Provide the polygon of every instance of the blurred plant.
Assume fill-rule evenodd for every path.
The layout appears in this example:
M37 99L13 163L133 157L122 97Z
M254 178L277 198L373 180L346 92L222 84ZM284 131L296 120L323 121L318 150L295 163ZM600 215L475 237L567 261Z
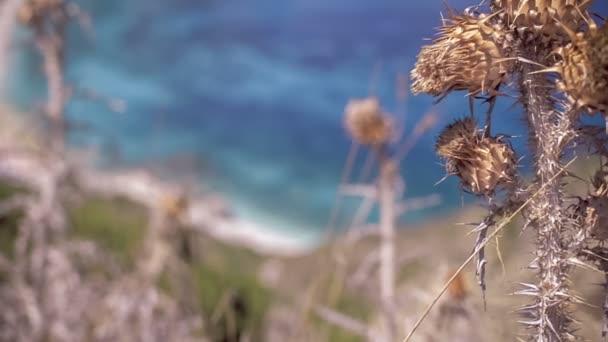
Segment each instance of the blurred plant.
M84 31L91 36L93 31L91 18L75 2L68 0L22 0L17 15L18 22L32 32L35 45L42 58L43 71L47 84L47 99L44 108L44 113L49 121L51 128L52 145L55 150L60 152L64 149L67 124L65 117L66 106L72 96L78 96L90 100L100 102L114 112L123 112L126 108L125 102L120 99L104 96L90 89L73 87L65 80L66 62L67 28L72 21L76 20Z
M427 330L425 336L425 342L438 342L442 341L465 342L481 342L484 331L478 328L480 320L478 309L473 304L468 283L463 274L458 273L447 289L446 296L438 304L438 310L429 319L431 324L427 325ZM447 274L448 278L453 275L453 271ZM445 276L438 280L443 281Z
M480 284L485 293L485 256L483 247L487 240L488 231L500 216L514 212L532 192L540 191L525 210L526 225L536 229L536 256L529 267L538 271L538 283L524 284L525 288L517 293L535 297L534 302L521 309L527 318L522 322L532 330L530 339L538 341L561 341L575 339L571 316L572 304L579 301L570 288L568 279L572 266L579 264L578 256L589 242L589 231L602 216L589 217L590 213L601 213L601 208L592 209L603 201L597 200L605 193L597 189L586 201L589 210L580 210L580 204L574 206L565 192L562 160L568 148L581 144L587 144L604 154L603 142L594 130L579 123L580 113L606 113L608 101L608 23L598 27L587 11L594 0L491 0L488 13L481 13L482 5L471 7L459 14L451 10L439 31L439 37L430 45L423 47L411 75L414 81L411 89L416 93L425 93L442 98L454 90L466 90L470 97L471 117L456 121L439 136L436 147L438 154L445 159L448 173L459 175L464 189L489 201L490 213L474 230L479 233L475 249L478 253L477 271ZM534 182L526 185L516 174L517 160L505 137L491 135L491 114L502 85L510 86L519 93L518 101L522 104L528 128L530 148L536 175ZM473 103L477 98L489 103L484 129L480 130L473 116Z
M77 7L68 7L68 3L63 0L28 0L23 2L18 12L18 19L21 24L31 29L34 35L36 46L43 59L43 68L47 83L47 101L44 111L50 121L52 130L52 137L55 148L62 149L64 144L65 126L65 107L69 98L65 82L65 57L66 29L71 16L70 8Z
M4 241L0 255L0 304L11 309L0 312L0 341L103 341L107 340L120 341L203 341L195 333L202 325L200 317L182 310L173 299L161 293L156 284L163 270L171 259L169 236L186 209L179 193L163 191L166 196L154 199L149 185L141 196L151 201L143 216L131 202L113 203L126 209L121 213L109 204L100 206L100 201L76 210L68 221L66 204L75 191L71 171L60 158L49 156L43 157L23 151L19 152L9 148L0 155L0 182L19 185L0 199L0 216L16 213L15 221L16 231L10 235L11 241ZM103 233L117 235L117 231L130 241L118 243L117 237L103 237L99 247L91 241L70 238L67 233L69 223L77 224L77 235L99 235L100 225L116 225ZM112 193L138 193L140 188L134 178L130 187L104 185L104 191ZM131 254L135 261L132 266L125 266L123 255ZM97 175L94 182L98 183L104 178ZM96 213L90 205L103 209ZM126 233L120 229L134 230ZM113 249L116 254L107 252Z
M350 286L361 286L360 282L369 283L367 288L373 289L372 300L378 304L379 326L369 325L345 314L327 307L317 307L315 311L321 318L369 341L394 341L403 328L397 323L401 320L397 298L397 273L403 261L396 260L395 245L397 219L409 211L436 205L439 200L437 195L406 200L402 199L405 186L400 174L400 163L419 138L435 124L437 115L428 112L411 131L409 135L404 135L404 118L386 113L382 108L377 97L350 100L346 106L344 114L344 127L354 142L345 167L345 173L339 191L340 195L360 197L362 201L349 226L349 231L345 239L341 240L334 253L338 266L336 273L345 278L346 264L341 253L341 248L347 248L364 236L371 234L379 234L379 246L366 256L355 273L356 284L346 284ZM370 150L362 171L361 183L350 183L350 169L354 164L359 145ZM379 210L379 224L367 224L369 215L377 203ZM335 297L336 288L346 280L337 275L330 289ZM377 264L379 268L377 280L371 281L370 275ZM366 178L372 173L375 164L377 178L370 181ZM408 88L403 87L398 95L400 99L404 99L403 90Z
M392 137L393 127L390 119L381 109L378 98L369 98L361 100L351 100L348 104L345 111L345 125L352 138L359 144L371 146L379 163L379 175L377 190L373 191L374 197L379 201L380 211L380 218L379 227L381 236L380 255L380 265L379 280L381 301L385 319L384 338L388 341L394 340L396 333L396 323L394 315L395 287L395 259L394 240L396 215L395 208L396 195L395 191L399 176L396 163L387 156L387 145Z

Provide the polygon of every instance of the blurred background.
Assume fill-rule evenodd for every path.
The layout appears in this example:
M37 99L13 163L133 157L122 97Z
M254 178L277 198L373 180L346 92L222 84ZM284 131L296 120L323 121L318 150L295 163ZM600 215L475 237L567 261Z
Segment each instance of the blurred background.
M123 318L138 327L117 327L110 313L84 327L69 318L21 327L38 335L15 335L21 315L2 320L3 340L90 341L348 341L373 340L375 325L382 325L372 278L378 268L370 254L375 248L375 236L343 245L333 233L347 231L366 199L339 193L347 169L350 183L371 184L378 174L376 162L362 146L347 168L354 148L343 124L345 108L349 100L374 96L405 132L391 147L395 152L411 146L399 168L405 198L421 198L423 203L399 217L400 234L397 238L398 280L401 296L400 331L410 327L429 297L472 246L467 228L454 224L480 218L482 202L461 192L454 176L436 185L446 173L432 146L439 131L454 119L470 114L464 92L452 95L437 104L432 97L409 95L409 75L421 46L434 36L447 7L442 1L350 0L175 0L171 1L73 0L80 14L70 19L64 44L65 82L71 93L65 107L67 156L92 171L76 178L85 185L62 198L64 236L100 247L83 247L92 264L74 265L73 250L63 250L67 266L56 274L58 283L67 274L77 278L75 288L89 289L74 298L83 302L81 312L88 312L94 296L132 308ZM11 38L4 55L2 128L5 141L22 146L30 139L45 156L44 106L49 89L35 29L19 24L3 36ZM502 285L492 289L499 300L485 314L471 272L449 292L457 304L472 296L471 303L462 304L468 320L501 320L512 303L502 299L521 276L521 267L530 256L517 241L520 232L513 230L503 243L505 257L514 256L501 265L498 245L490 277ZM494 132L511 135L516 152L525 147L524 126L516 100L508 97L500 100L494 113ZM491 326L490 336L420 337L418 341L495 341L513 328L503 321ZM5 221L3 245L11 246L19 240L19 215ZM152 278L135 278L140 260L155 260L157 255L163 266L150 265ZM61 304L50 309L40 303L39 320L22 314L36 322L61 312ZM434 121L414 140L410 138L420 121L431 116ZM380 215L374 206L360 221L362 226L376 222ZM447 5L459 11L480 1L450 0ZM41 303L71 288L59 286L54 293L33 295ZM207 228L175 229L152 234L159 225L175 227L194 226L193 222ZM606 1L598 1L593 11L608 14ZM14 183L7 182L4 197L15 195ZM155 221L160 202L169 214ZM163 308L160 318L149 312L156 304ZM12 1L0 1L5 18ZM591 323L599 320L598 311L588 310ZM170 215L185 209L187 219ZM114 186L121 196L106 196ZM149 322L136 315L150 314ZM156 194L162 199L149 205ZM530 166L524 157L522 170ZM166 303L154 296L167 296Z
M175 159L190 160L191 169L173 171L192 175L207 187L216 189L228 196L237 213L261 223L274 232L305 240L316 240L326 225L350 143L342 124L344 108L349 99L377 95L386 111L406 116L409 129L429 110L439 112L443 123L468 113L465 96L450 98L434 108L430 97L399 96L398 78L408 80L417 54L425 38L433 38L445 6L439 1L416 3L389 0L348 2L340 1L196 1L148 2L111 0L78 2L92 17L94 32L90 34L71 24L67 49L67 79L78 86L94 90L100 94L124 99L128 107L123 114L112 113L98 103L75 97L66 110L68 118L80 125L69 133L70 145L93 147L100 150L105 163L134 165L153 164L175 165ZM416 145L404 163L417 165L404 173L409 196L422 196L432 191L442 194L441 209L448 210L460 207L460 193L452 181L433 187L445 174L432 149L434 134L442 127L438 126ZM22 41L11 68L10 97L20 110L29 111L44 98L45 81L39 67L39 56ZM403 220L410 222L423 218L434 211L423 210L408 214ZM508 118L507 104L498 117L507 125L515 126L520 122ZM476 1L453 1L450 6L463 9Z

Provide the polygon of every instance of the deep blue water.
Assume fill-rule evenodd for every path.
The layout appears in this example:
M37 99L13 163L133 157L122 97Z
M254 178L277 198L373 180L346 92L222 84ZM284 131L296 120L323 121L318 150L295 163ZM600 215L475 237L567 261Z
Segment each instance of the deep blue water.
M98 103L76 100L69 108L70 118L87 126L71 132L70 142L76 145L96 146L107 152L107 162L134 164L165 163L176 155L189 155L199 160L198 179L211 188L225 192L237 207L237 212L282 231L316 233L324 229L350 143L341 124L344 107L349 98L368 96L372 87L390 113L399 111L395 81L398 74L409 73L424 38L434 37L434 29L440 22L441 1L371 0L173 0L169 1L123 0L80 0L81 6L93 15L96 36L92 41L75 28L71 31L68 74L71 82L109 96L123 97L129 104L125 114L112 113ZM445 174L431 147L441 124L421 140L403 163L408 197L440 193L444 199L440 207L408 214L402 220L411 222L459 207L462 199L455 178L433 187ZM13 100L29 109L43 97L44 89L36 57L26 47L20 54L14 69ZM442 113L442 124L467 113L467 101L462 94L454 94L435 107L428 96L407 97L407 125L411 128L422 114L432 109ZM497 130L516 135L523 133L519 111L509 100L503 100L495 114ZM448 2L459 9L479 2L461 0Z

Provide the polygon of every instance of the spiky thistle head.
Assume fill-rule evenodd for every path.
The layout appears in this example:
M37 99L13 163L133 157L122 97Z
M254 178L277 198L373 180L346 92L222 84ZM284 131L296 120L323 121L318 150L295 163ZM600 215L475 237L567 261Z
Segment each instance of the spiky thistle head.
M478 139L479 133L477 123L474 117L469 116L459 119L448 125L440 134L437 139L435 149L440 156L447 159L454 158L461 158L465 156L460 153L462 152L460 147Z
M363 145L377 145L389 143L393 133L393 128L392 121L383 112L380 106L378 99L374 97L363 99L358 99L350 100L347 105L345 111L345 126L348 132L354 140Z
M444 25L439 29L439 37L430 45L424 46L418 55L415 67L411 73L412 82L412 90L414 94L425 93L435 96L443 96L454 90L464 90L473 95L481 93L492 93L504 79L511 68L511 62L506 59L504 33L500 27L492 25L488 16L475 16L467 14L457 15L450 11L450 17L444 21Z
M576 108L585 108L589 113L598 111L608 114L608 21L600 29L593 23L587 31L576 33L570 32L571 42L565 47L557 50L562 59L554 69L559 72L561 79L558 83L558 88L566 93L569 100Z
M578 31L588 19L587 10L594 0L493 0L491 4L492 12L498 14L506 25L512 28L519 36L523 36L529 38L542 38L546 42L558 43L560 45L568 39L568 35L564 30Z
M458 175L464 188L478 195L492 196L497 189L507 187L514 183L517 165L514 151L509 144L500 138L484 136L477 128L477 124L474 118L468 117L457 121L447 127L439 136L435 147L438 154L446 160L446 168L449 173Z

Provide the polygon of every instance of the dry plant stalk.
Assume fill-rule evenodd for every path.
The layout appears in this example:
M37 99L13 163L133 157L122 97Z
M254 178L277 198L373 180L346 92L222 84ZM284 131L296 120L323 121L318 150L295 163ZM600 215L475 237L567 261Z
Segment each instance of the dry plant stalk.
M381 108L378 99L373 97L361 100L351 100L345 110L345 125L353 140L359 144L372 146L379 162L380 175L378 182L377 198L380 208L380 216L379 229L381 237L380 252L380 270L379 275L380 297L385 326L382 334L385 341L394 341L396 334L396 325L393 305L395 300L395 252L394 241L396 217L395 212L395 183L398 171L395 162L387 157L385 149L390 140L393 130L391 121Z
M459 120L440 135L436 146L439 155L445 158L448 172L460 176L464 189L490 200L491 214L478 227L480 234L476 249L485 238L496 214L511 213L522 196L534 189L541 189L540 195L532 201L526 211L526 226L534 227L537 233L536 256L529 266L539 274L537 284L527 284L519 293L534 297L534 302L522 309L527 318L522 322L531 330L530 339L537 341L562 341L575 339L571 325L573 305L578 300L569 287L568 275L588 241L588 235L584 231L590 223L572 211L581 211L566 200L562 159L568 148L585 140L578 138L582 131L577 129L580 113L606 112L608 101L608 24L597 25L587 11L593 0L492 0L487 13L482 13L481 5L468 9L461 15L451 11L439 31L440 36L429 45L422 48L412 74L414 91L442 97L455 90L465 90L470 95L485 94L494 99L500 86L507 82L518 92L528 126L530 154L534 162L536 179L529 187L516 178L516 159L507 142L491 136L490 128L492 100L483 136L479 134L474 118ZM478 262L478 271L483 277L485 260ZM496 203L495 193L502 194L503 203ZM548 77L547 73L554 73L558 79ZM587 203L601 203L592 198ZM586 139L597 143L597 138ZM507 191L497 192L501 187Z
M344 127L354 141L350 152L355 151L359 145L371 149L363 172L371 171L372 162L377 161L377 177L372 184L348 184L348 177L343 178L340 192L345 195L359 197L363 200L353 219L349 228L359 232L352 231L342 242L346 246L338 245L338 249L350 246L362 236L379 234L379 245L377 250L372 250L353 277L348 287L369 290L371 299L378 303L379 327L356 320L342 313L333 311L321 306L316 309L317 316L334 325L364 338L369 341L387 342L396 340L403 327L399 325L400 313L397 304L397 270L404 260L397 260L395 248L396 226L398 218L406 212L435 205L439 202L438 196L433 196L405 201L400 200L403 192L403 186L398 164L420 136L426 132L435 122L433 113L428 113L413 129L410 136L404 140L396 151L391 151L390 145L401 139L400 134L396 134L393 117L383 111L377 98L371 97L363 99L353 99L346 105L344 116ZM366 224L374 205L378 205L380 217L378 224ZM353 165L355 155L349 152L347 168ZM370 273L377 273L377 281L369 282ZM343 262L339 265L343 267L347 261L340 259L339 250L336 258ZM420 255L417 251L413 258Z
M51 126L52 147L58 152L62 152L65 144L66 126L65 114L66 106L73 92L66 82L65 77L66 62L65 58L67 39L67 29L72 20L76 19L84 30L91 31L91 21L87 14L81 10L79 6L69 0L22 0L17 13L17 21L32 32L36 48L42 58L42 67L47 83L47 98L44 108L44 112ZM101 98L112 109L118 111L124 110L124 104L121 100Z
M60 151L64 148L65 132L65 108L68 98L68 94L65 82L65 53L66 31L70 18L67 3L63 0L27 0L22 4L18 14L18 19L21 24L31 29L33 33L36 46L43 60L43 69L47 82L47 100L44 111L51 124L53 145L55 149Z

